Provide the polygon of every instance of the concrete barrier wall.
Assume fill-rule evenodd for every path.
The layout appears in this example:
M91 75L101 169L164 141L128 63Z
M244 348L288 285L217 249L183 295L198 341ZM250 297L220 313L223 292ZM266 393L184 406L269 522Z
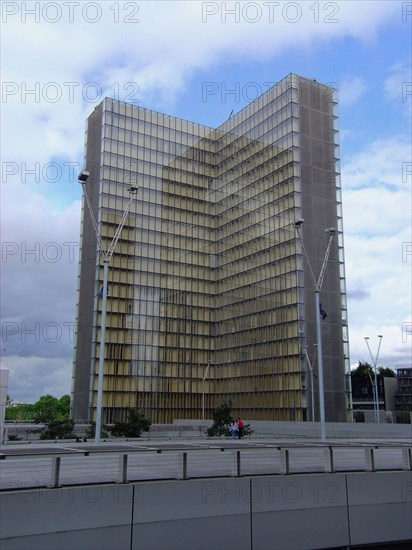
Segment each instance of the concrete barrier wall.
M326 423L326 438L407 438L412 439L412 424L370 423ZM320 424L311 422L253 421L243 419L253 430L253 437L305 437L320 438ZM191 426L193 434L199 431L204 432L212 425L211 421L202 422L198 420L175 420L174 424L176 427ZM191 431L187 431L184 435L190 436Z
M407 438L412 439L412 424L344 423L326 423L326 437L331 439L340 438ZM253 437L263 436L278 437L305 437L320 438L320 424L309 422L274 422L250 421L250 427L254 430Z
M20 550L27 547L33 550L111 549L128 550L202 550L224 548L228 550L317 549L387 542L412 541L412 472L388 472L382 473L316 474L208 479L195 479L184 481L154 481L141 483L3 492L1 496L1 550Z
M326 435L328 439L351 438L376 438L380 439L401 438L407 438L412 439L412 424L360 423L326 423ZM253 430L253 437L293 437L320 438L320 423L304 422L277 422L251 421L245 420ZM163 439L207 437L207 429L212 425L212 421L186 420L176 420L173 425L153 425L148 433L144 432L141 438ZM6 424L6 428L9 435L20 437L23 442L39 440L39 434L31 432L43 426L41 425ZM78 425L74 432L80 436L86 436L87 425Z

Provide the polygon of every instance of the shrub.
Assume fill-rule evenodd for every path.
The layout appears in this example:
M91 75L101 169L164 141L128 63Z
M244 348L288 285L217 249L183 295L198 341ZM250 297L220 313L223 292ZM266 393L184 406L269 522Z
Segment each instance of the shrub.
M18 441L22 440L22 437L20 437L16 434L9 434L8 436L8 440L11 441Z
M148 431L151 425L151 421L145 418L142 412L137 409L128 409L128 418L126 422L118 422L113 425L113 427L108 428L110 431L112 436L117 437L140 437L140 434L144 431Z
M354 418L355 422L360 423L364 423L365 421L365 416L363 411L357 410L355 411L354 412Z
M74 425L74 421L70 419L65 420L58 420L50 421L40 435L40 439L44 440L53 439L59 439L76 438L76 434L73 434Z

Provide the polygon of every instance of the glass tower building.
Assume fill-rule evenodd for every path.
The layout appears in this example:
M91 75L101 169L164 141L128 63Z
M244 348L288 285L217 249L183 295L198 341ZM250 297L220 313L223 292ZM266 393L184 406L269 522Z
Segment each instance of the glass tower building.
M100 349L101 297L103 263L87 205L82 210L77 330L72 389L74 419L87 421L95 417L99 357L104 351L103 423L124 420L128 407L139 408L154 422L161 423L183 418L210 418L214 408L230 400L237 415L250 420L306 420L319 419L319 396L317 384L315 292L310 272L320 273L328 240L325 229L336 227L336 235L327 266L321 295L322 309L328 315L321 323L326 421L346 421L349 405L347 382L349 369L338 134L337 102L333 88L295 75L289 75L216 129L106 98L92 113L87 122L85 167L90 173L87 190L105 251L109 248L128 201L130 185L140 189L127 218L109 266L105 350ZM309 261L304 256L294 223L303 218L305 222L301 233Z

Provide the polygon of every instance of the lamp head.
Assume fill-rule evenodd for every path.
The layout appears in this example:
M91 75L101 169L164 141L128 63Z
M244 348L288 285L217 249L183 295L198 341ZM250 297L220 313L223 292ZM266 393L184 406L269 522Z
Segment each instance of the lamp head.
M330 227L330 228L325 229L325 233L329 234L330 235L335 235L336 233L336 229L334 227Z
M304 221L304 219L300 218L302 219L299 219L294 222L294 226L295 228L299 228L303 225Z
M79 183L84 184L85 184L90 176L90 173L86 170L82 170L79 175L78 178Z
M139 188L135 186L131 186L129 189L129 193L133 194L137 194L139 189Z

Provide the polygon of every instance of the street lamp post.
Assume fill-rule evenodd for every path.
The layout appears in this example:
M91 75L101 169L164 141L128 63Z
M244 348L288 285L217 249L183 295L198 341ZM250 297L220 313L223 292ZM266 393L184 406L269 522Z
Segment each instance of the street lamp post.
M210 365L210 361L209 361L206 369L202 379L202 420L205 421L205 381Z
M310 361L308 353L308 348L309 347L305 346L305 352L306 358L310 373L311 387L311 418L313 423L315 420L315 415L314 394L314 374L312 362ZM316 352L316 346L315 348L315 354Z
M321 328L320 317L321 313L320 294L333 239L336 232L336 228L329 228L324 231L329 234L328 243L321 269L317 281L310 263L308 255L306 251L300 229L305 220L301 219L295 222L294 225L298 235L305 258L307 262L314 287L315 295L316 324L317 342L318 364L319 401L320 417L320 430L321 440L325 441L326 437L325 414L324 393L323 370L323 356L322 349Z
M379 341L378 348L376 354L375 359L373 358L371 350L369 344L368 340L371 338L367 337L364 338L368 348L370 354L374 369L375 379L375 385L374 383L375 389L374 391L375 395L375 419L377 423L380 423L379 408L378 384L377 375L377 364L381 343L383 335L378 335Z
M90 174L85 169L79 175L78 180L82 185L84 195L100 251L103 255L103 278L102 301L101 326L100 348L98 374L98 388L96 408L96 417L95 444L100 444L101 439L102 413L103 380L104 376L105 340L107 304L108 274L108 266L115 249L132 203L139 189L133 186L129 188L130 197L123 214L112 241L107 251L104 250L96 219L93 212L86 188L86 184Z

